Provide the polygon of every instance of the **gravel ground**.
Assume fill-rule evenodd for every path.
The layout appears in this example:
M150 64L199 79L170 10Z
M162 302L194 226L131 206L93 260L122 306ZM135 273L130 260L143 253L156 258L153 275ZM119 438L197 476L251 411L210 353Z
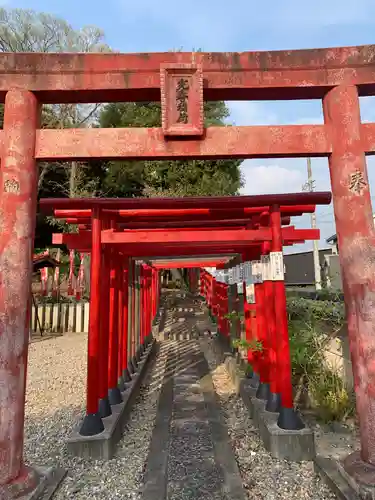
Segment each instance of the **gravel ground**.
M65 444L74 424L83 417L86 377L87 334L68 334L64 336L34 343L30 346L26 411L26 429L25 452L27 462L37 465L60 465L68 470L68 475L54 498L58 500L74 499L113 500L141 500L140 489L155 419L161 384L163 377L169 343L162 344L158 355L149 371L115 458L107 462L83 460L69 455ZM232 444L249 499L265 499L326 500L335 498L315 474L311 463L296 464L273 459L264 449L246 409L241 400L237 398L225 368L219 361L212 342L207 339L201 339L201 346L212 370L213 380L227 424Z
M241 399L235 395L234 389L224 365L220 363L217 352L212 341L201 339L201 346L211 369L215 389L218 394L227 425L232 444L245 488L249 499L254 500L285 500L289 499L302 500L306 499L313 500L327 500L336 498L314 472L312 463L308 462L299 464L273 459L264 448L255 428Z
M75 423L82 418L85 398L86 356L87 334L67 334L62 337L35 343L30 346L26 414L26 426L25 455L26 461L35 465L59 465L68 470L68 475L53 499L62 500L73 498L79 500L91 499L98 500L139 500L141 496L139 490L146 460L155 418L157 405L166 358L166 347L162 346L149 372L134 408L115 458L109 461L88 461L69 455L65 443Z

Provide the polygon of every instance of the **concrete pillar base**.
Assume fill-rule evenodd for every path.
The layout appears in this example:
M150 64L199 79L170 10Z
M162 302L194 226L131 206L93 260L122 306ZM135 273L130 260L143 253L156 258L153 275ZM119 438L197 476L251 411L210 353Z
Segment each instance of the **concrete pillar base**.
M362 461L359 452L355 452L347 457L342 463L335 459L317 456L314 462L316 472L321 476L324 481L335 495L339 498L345 500L352 500L357 499L372 500L375 496L375 467Z
M44 468L40 467L36 468L25 467L23 474L16 480L4 486L0 486L0 498L3 500L11 500L15 499L20 500L50 500L66 474L66 470L59 468Z
M260 381L260 377L258 373L254 372L253 371L252 376L248 377L250 385L254 388L258 388Z
M124 384L125 384L131 381L132 379L128 369L125 369L123 372L123 376Z

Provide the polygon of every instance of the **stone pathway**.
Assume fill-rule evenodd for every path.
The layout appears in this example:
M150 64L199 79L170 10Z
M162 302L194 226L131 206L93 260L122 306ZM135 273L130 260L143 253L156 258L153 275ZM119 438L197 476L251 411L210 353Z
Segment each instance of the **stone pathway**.
M227 429L216 396L207 362L197 341L168 341L169 351L151 444L145 472L143 500L244 500L245 496L239 471L229 439Z

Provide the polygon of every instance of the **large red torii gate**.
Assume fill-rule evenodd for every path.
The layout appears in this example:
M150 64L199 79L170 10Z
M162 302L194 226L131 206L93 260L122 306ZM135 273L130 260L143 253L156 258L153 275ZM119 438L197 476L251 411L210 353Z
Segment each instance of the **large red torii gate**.
M147 159L300 157L311 156L328 156L339 247L360 427L362 470L375 463L375 375L371 362L374 345L375 316L373 310L375 287L375 259L373 219L365 155L375 153L375 123L361 124L359 96L375 95L375 46L364 46L314 50L230 53L178 53L129 55L119 54L1 54L0 59L0 100L5 103L4 128L0 135L1 168L0 199L0 311L0 370L5 389L1 396L0 407L15 406L23 409L28 332L27 305L29 299L33 240L37 194L37 176L36 161L105 158ZM157 129L114 129L40 130L40 103L135 101L154 101L162 100L163 126ZM203 100L302 99L322 99L324 118L324 125L233 127L203 128ZM0 454L0 485L14 481L22 472L22 456ZM23 412L17 413L0 426L0 445L3 450L7 440L22 440ZM188 82L190 90L184 101L184 116L176 109L176 82L179 78Z

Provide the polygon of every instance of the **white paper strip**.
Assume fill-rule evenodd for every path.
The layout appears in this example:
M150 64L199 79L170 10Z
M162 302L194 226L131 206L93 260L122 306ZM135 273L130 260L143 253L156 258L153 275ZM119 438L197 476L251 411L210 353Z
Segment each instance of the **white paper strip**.
M249 304L255 304L255 289L254 284L250 284L246 286L246 299Z
M271 275L271 279L274 281L283 281L284 279L284 270L283 253L281 252L271 252L270 255Z

